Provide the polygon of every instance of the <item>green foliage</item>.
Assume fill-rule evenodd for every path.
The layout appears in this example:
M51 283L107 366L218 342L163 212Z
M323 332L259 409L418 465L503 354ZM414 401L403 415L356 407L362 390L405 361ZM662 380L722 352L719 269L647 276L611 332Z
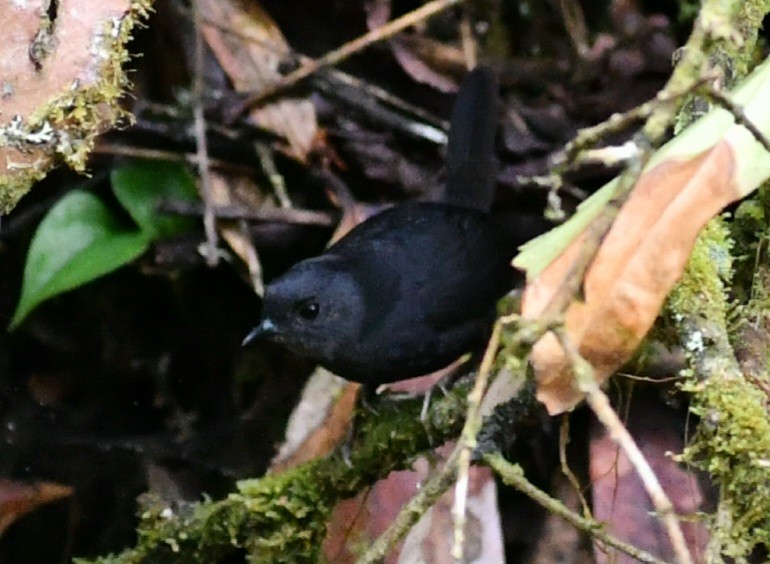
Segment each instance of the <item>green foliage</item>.
M111 177L113 193L142 231L154 239L173 236L194 228L194 219L159 215L156 209L160 199L191 200L197 197L194 178L183 166L173 164L153 162L140 162L113 170Z
M768 478L768 465L770 461L770 423L765 406L767 399L766 394L741 378L711 378L701 381L692 378L682 388L693 396L691 411L701 417L696 437L680 459L708 472L721 488L721 510L711 530L718 539L724 555L741 560L761 544L770 549L770 482Z
M78 287L115 270L141 255L155 239L176 235L192 228L191 220L163 216L155 211L160 199L191 199L197 196L193 177L181 165L153 162L138 162L115 170L112 175L112 188L118 200L128 212L136 225L128 226L95 195L81 190L71 191L55 204L39 225L29 249L24 274L21 297L9 329L15 329L35 307L44 301L62 293Z
M691 395L690 410L701 418L695 437L678 459L707 472L720 487L720 501L710 529L714 546L718 546L722 555L741 561L759 545L770 547L770 483L767 479L767 469L770 458L770 420L767 415L767 394L740 370L734 351L743 346L745 358L748 344L745 338L734 338L730 343L728 322L736 310L736 305L728 300L728 291L735 293L733 251L740 250L739 262L754 264L753 252L748 252L755 243L735 242L731 235L746 233L755 227L764 213L756 202L739 209L731 231L723 218L716 218L710 222L699 238L682 281L670 296L669 307L683 337L682 341L691 369L683 373L689 377L681 387ZM755 306L740 305L737 310L743 316Z

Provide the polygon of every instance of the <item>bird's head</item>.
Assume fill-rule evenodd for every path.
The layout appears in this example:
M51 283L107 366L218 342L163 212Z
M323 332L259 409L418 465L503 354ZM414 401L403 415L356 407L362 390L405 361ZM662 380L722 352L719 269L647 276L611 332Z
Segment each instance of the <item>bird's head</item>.
M299 263L282 276L271 283L266 289L260 323L246 337L244 345L262 339L280 343L301 355L320 362L334 358L340 347L350 346L360 333L364 311L363 296L359 286L335 256L323 255Z

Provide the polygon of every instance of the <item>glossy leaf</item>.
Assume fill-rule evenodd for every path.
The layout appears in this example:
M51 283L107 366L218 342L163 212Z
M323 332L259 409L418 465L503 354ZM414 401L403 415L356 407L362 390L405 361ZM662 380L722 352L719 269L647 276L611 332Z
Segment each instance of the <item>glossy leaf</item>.
M50 211L39 225L31 244L25 266L22 294L9 329L17 327L33 308L43 301L68 290L73 289L112 271L141 255L148 247L150 239L144 231L128 230L100 199L91 193L75 190L63 197Z
M175 236L182 232L190 230L195 226L195 220L162 214L155 210L162 199L179 200L195 200L197 196L194 178L184 166L179 164L153 161L135 161L137 162L113 170L111 177L113 191L121 204L128 212L139 227L143 231L153 240L157 238Z

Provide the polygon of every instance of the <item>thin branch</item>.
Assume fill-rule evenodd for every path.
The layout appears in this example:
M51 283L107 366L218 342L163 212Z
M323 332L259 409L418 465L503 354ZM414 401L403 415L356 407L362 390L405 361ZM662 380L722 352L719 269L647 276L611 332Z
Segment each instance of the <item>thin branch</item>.
M478 63L478 46L475 36L473 32L472 23L469 11L467 4L463 10L459 28L460 32L460 36L463 53L467 69L472 69L476 67Z
M497 350L499 346L503 322L499 319L495 324L484 354L474 385L468 396L468 406L465 424L456 450L459 451L458 458L457 480L453 510L454 526L454 541L452 549L452 556L456 562L464 562L464 537L471 456L477 445L477 436L482 424L481 409L482 400L487 389L489 380Z
M662 520L679 563L684 564L691 564L692 560L673 505L663 489L656 475L631 435L611 406L609 400L597 383L593 368L579 353L569 338L564 328L555 328L554 332L563 349L570 359L576 382L596 416L609 432L610 436L625 452L640 478L658 514Z
M402 509L384 533L380 535L364 554L357 560L355 564L374 564L382 561L390 547L403 537L431 506L435 504L444 493L450 489L457 476L457 461L459 450L455 449L447 460L439 473L425 482L421 487L419 491Z
M263 271L260 258L258 252L250 235L247 222L241 219L238 223L238 228L241 240L249 243L243 246L243 252L249 275L250 280L255 293L260 298L264 296L265 288L263 280ZM227 236L227 231L224 235Z
M693 92L703 85L713 80L713 74L706 74L688 82L682 86L669 82L653 99L622 113L615 113L603 122L579 130L573 140L567 143L559 154L553 158L555 168L562 169L568 166L572 168L584 162L580 154L595 146L608 136L626 130L635 123L645 119L650 119L663 108L667 108L673 105L678 108L680 103L684 96ZM653 145L659 141L659 132L655 132L655 136L649 138L649 143Z
M559 447L559 459L562 472L567 478L581 504L584 516L589 519L593 518L589 505L585 497L580 483L577 477L572 471L568 463L566 450L570 440L570 417L566 414L562 416L562 421L560 426Z
M272 97L292 87L322 68L335 65L341 62L352 55L378 42L385 40L418 23L462 2L464 0L432 0L419 8L402 16L347 43L317 59L311 60L285 76L271 87L254 94L231 110L228 116L232 122L251 108Z
M709 88L707 92L707 96L720 106L731 113L737 123L744 126L765 149L766 151L770 152L770 141L746 115L742 107L734 102L721 91L715 88Z
M586 59L590 52L588 29L583 11L580 3L575 0L558 0L556 4L564 22L564 26L570 39L576 54L582 59Z
M195 28L194 62L193 99L194 130L197 148L197 156L201 180L203 201L205 205L203 220L206 237L206 245L203 251L207 264L211 267L217 266L219 256L217 251L218 243L218 237L215 217L213 211L213 193L206 135L206 127L203 104L203 94L205 85L204 68L204 39L202 33L202 16L196 0L192 4L194 14Z
M611 228L621 208L630 196L636 183L651 155L650 146L640 149L635 159L630 160L629 165L619 177L613 196L601 212L591 223L588 228L587 234L578 254L559 288L541 314L541 319L552 320L561 318L576 295L580 292L585 274L597 253L604 238Z
M473 389L469 394L469 400L463 430L460 435L460 439L438 474L427 480L415 497L411 499L387 529L356 563L359 564L371 564L382 560L390 547L403 537L420 518L458 478L458 471L461 467L461 456L467 456L469 443L475 447L480 419L480 400L483 395L500 338L502 326L519 319L518 315L499 319L496 324L489 342ZM511 338L511 342L529 349L538 338L533 338L533 333L543 334L551 327L534 322L524 322ZM464 509L458 511L456 507L452 510L455 515L464 514Z
M190 153L123 145L102 142L98 142L91 153L110 155L114 155L153 160L187 163L199 166L200 160L197 153ZM234 174L253 175L256 171L256 167L232 163L221 159L208 158L209 168L223 170Z
M295 208L270 208L264 207L256 209L247 208L235 205L227 206L214 206L212 210L216 218L221 219L250 220L264 222L275 222L302 225L311 225L329 227L335 225L336 221L331 214L317 211ZM160 203L158 211L185 216L202 216L205 210L201 203L179 200L165 200Z
M433 117L428 116L427 112L420 112L420 119L426 119L427 123L416 121L410 117L406 117L400 112L416 113L414 107L393 96L384 96L384 91L348 75L333 70L320 72L312 80L315 88L329 97L339 101L356 112L362 114L370 121L386 128L405 133L415 138L441 145L446 145L448 125ZM430 124L434 122L442 123L443 130ZM388 105L402 111L397 113Z
M524 473L520 466L509 462L499 453L491 453L484 456L484 461L502 478L503 482L523 493L550 512L561 517L575 528L588 534L593 538L634 558L641 562L657 564L664 564L666 563L648 552L620 540L605 531L602 524L592 519L583 517L568 508L558 500L553 498L535 486L525 478Z
M284 178L278 170L272 154L268 146L261 142L255 142L254 147L260 161L261 166L271 184L274 193L279 203L282 208L289 209L293 207L292 203L288 194Z
M318 72L318 82L323 83L329 83L327 90L331 90L336 86L343 85L362 91L380 102L409 114L414 117L423 120L426 124L413 124L406 130L418 134L425 139L435 143L446 144L446 131L449 127L449 123L431 114L427 111L406 101L381 87L339 70L331 68L322 73ZM296 61L301 65L311 64L313 59L294 50L287 52L285 47L277 48L274 43L251 33L245 33L230 26L206 17L203 21L208 25L222 32L256 44L268 51L281 57ZM186 10L182 12L190 16Z

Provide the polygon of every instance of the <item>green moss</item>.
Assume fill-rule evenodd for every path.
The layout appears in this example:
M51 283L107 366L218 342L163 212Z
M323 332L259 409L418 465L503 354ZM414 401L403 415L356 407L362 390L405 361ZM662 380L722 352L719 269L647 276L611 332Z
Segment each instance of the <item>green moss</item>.
M729 89L754 66L758 55L757 44L758 33L762 26L763 18L770 8L770 3L766 0L705 0L700 6L693 34L699 38L695 43L700 46L697 53L687 52L688 63L683 71L678 64L676 72L694 79L707 73L712 75L716 71L721 75L719 81L720 87ZM710 106L700 93L691 91L676 118L675 131L678 132L708 111ZM680 14L688 16L692 13L693 7L686 2L682 7ZM693 45L693 37L687 43ZM690 89L680 90L685 94Z
M731 225L732 235L736 243L736 283L734 289L734 295L743 306L742 317L746 319L755 319L770 310L770 292L768 292L768 278L770 278L770 270L767 265L770 230L767 225L770 217L770 189L766 183L750 198L741 203L734 214L734 219Z
M741 77L747 75L749 71L763 56L757 48L757 42L759 31L763 26L764 19L770 9L770 2L766 0L748 0L741 3L740 13L737 19L738 35L743 39L743 45L739 44L728 53L735 61L736 76Z
M682 278L670 295L667 308L672 312L674 317L692 314L719 325L718 329L727 334L724 322L728 315L729 305L726 299L726 287L733 278L733 260L731 252L733 245L729 229L724 218L720 217L710 221L701 233L696 241L689 261Z
M669 296L666 307L668 317L673 320L689 363L696 374L705 375L735 369L735 358L729 341L727 325L731 310L727 297L727 288L733 277L733 260L731 252L734 244L724 217L719 217L710 221L698 237L689 261L682 278Z
M15 174L0 174L0 215L7 214L28 191L33 184L45 177L46 171L35 165L31 165L22 169L16 169Z
M712 534L723 555L738 558L748 555L758 543L770 547L770 423L767 411L768 396L745 378L738 365L730 339L731 325L729 321L735 314L735 305L727 299L727 288L732 288L734 268L742 260L734 261L731 251L742 246L743 242L735 244L724 218L713 219L700 236L682 280L670 297L668 307L679 330L691 369L684 373L688 378L681 388L691 395L691 411L701 418L695 437L679 459L708 472L720 488L720 505L711 527ZM754 205L741 212L744 221L755 221L761 217L760 208Z
M710 532L716 536L724 555L737 558L749 555L756 545L762 544L770 550L770 481L767 476L770 471L770 419L766 410L768 398L764 393L743 378L710 378L698 381L693 378L682 388L693 395L691 410L702 418L696 434L690 446L686 448L680 459L708 472L721 488L721 512L730 518L716 520Z
M283 473L240 482L237 492L220 501L206 501L173 509L161 504L148 507L142 512L138 546L119 555L100 559L101 563L215 563L241 551L251 562L314 562L318 560L330 512L339 501L353 496L394 470L409 468L414 458L459 433L464 420L468 384L455 387L446 396L435 399L426 422L419 419L423 399L379 402L375 411L363 408L356 422L356 434L348 464L338 455L310 462Z

